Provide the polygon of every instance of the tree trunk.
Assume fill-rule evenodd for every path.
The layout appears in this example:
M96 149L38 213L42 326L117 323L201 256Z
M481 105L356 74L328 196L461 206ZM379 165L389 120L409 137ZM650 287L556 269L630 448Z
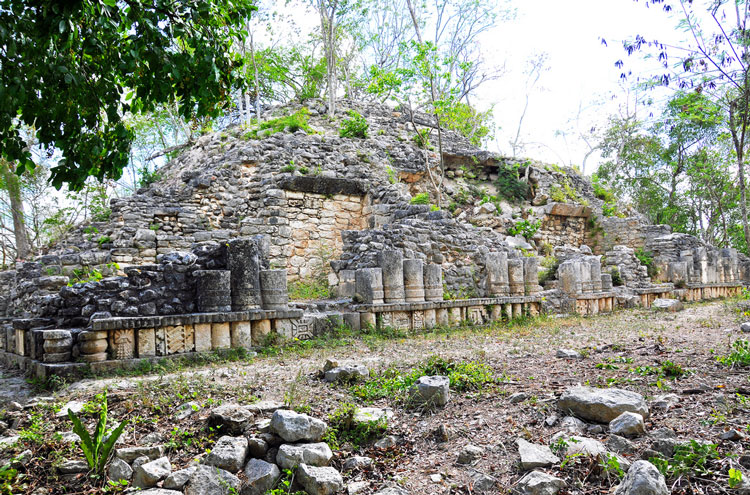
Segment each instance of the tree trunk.
M738 136L737 123L736 106L739 101L735 101L730 103L729 113L730 123L730 130L737 158L738 173L740 194L740 207L746 246L750 249L750 227L748 223L744 161L744 144L745 130L747 126L747 109L739 110L744 114L739 117L743 127ZM750 89L746 87L746 91Z
M8 194L10 200L14 234L16 246L17 259L27 259L31 251L25 224L23 201L21 195L21 187L20 180L13 167L5 159L0 159L0 167Z
M251 31L250 36L250 47L253 64L255 84L255 107L256 117L258 124L259 129L262 119L261 115L260 102L259 79L259 74L254 48L254 41L253 36ZM248 128L250 123L248 117ZM248 111L249 114L249 108Z

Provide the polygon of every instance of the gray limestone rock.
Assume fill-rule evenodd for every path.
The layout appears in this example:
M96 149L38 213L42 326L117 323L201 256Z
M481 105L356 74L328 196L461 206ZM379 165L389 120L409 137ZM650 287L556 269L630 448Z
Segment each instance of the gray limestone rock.
M253 436L248 438L248 452L250 457L259 459L264 457L268 450L269 446L265 439L258 437Z
M239 437L223 436L217 441L204 461L206 465L217 467L233 473L240 471L244 465L248 454L248 440L244 437Z
M671 312L677 312L683 310L684 306L682 302L676 299L659 298L654 300L651 307L656 310L661 310Z
M64 460L61 464L57 466L57 470L62 474L73 474L87 472L90 470L88 464L85 460L77 459L72 460Z
M531 471L520 480L514 488L514 492L524 495L555 495L565 486L565 482L561 479L555 477L540 471Z
M429 406L436 406L441 407L446 405L450 398L450 379L446 376L423 376L417 380L410 390L410 397L411 401L417 404L423 404Z
M320 441L327 429L327 425L322 421L304 414L300 414L289 410L276 410L271 419L271 430L286 441L291 442L303 441L316 442Z
M366 366L360 365L347 365L336 367L325 372L324 381L329 382L345 381L345 382L365 379L369 377L369 370Z
M136 459L145 455L151 461L163 456L164 452L164 445L155 445L153 446L120 448L115 451L116 457L121 459L130 464Z
M641 414L626 411L618 416L609 423L609 429L610 433L616 435L624 437L636 437L645 434L645 427L643 417Z
M583 356L577 351L569 349L559 349L556 353L556 357L563 359L582 359Z
M171 472L171 465L167 457L162 457L144 464L138 467L134 471L132 486L139 488L147 488L154 487L156 483L166 478Z
M607 440L605 445L610 451L623 454L631 454L637 451L637 446L631 441L627 439L617 435L612 434Z
M182 490L198 467L196 466L192 466L187 468L172 472L164 481L163 488L173 490Z
M281 475L279 469L275 464L269 463L259 459L251 459L244 468L244 472L246 479L242 486L241 495L262 495L274 487Z
M363 456L353 456L344 460L343 469L345 471L349 471L357 469L361 469L369 467L373 465L373 459L369 457Z
M224 404L212 410L208 420L210 426L216 428L220 428L219 432L228 435L240 435L253 418L253 413L245 407L238 404Z
M344 486L343 479L338 471L331 467L316 467L305 464L301 464L297 470L297 475L300 483L309 495L332 495L342 490Z
M184 489L184 495L229 495L236 494L240 488L241 482L237 477L229 472L213 466L199 465L190 477Z
M114 481L118 481L123 480L130 481L133 475L133 470L129 464L123 460L119 458L115 457L110 462L107 469L107 474L109 479Z
M290 469L297 465L303 464L319 467L328 465L333 456L332 451L326 443L320 442L321 443L303 444L285 444L280 446L276 458L276 464L282 469Z
M640 460L633 463L622 482L615 491L615 495L669 495L670 491L667 487L664 476L660 473L654 465L644 460Z
M551 449L547 446L534 444L519 438L517 443L521 460L521 469L526 470L533 469L539 467L548 467L557 463L561 460L552 453Z
M561 396L558 402L558 407L564 411L568 411L582 418L602 423L608 423L624 412L635 412L646 418L649 414L648 408L642 396L635 392L615 388L601 389L580 386L567 389Z
M457 460L458 464L469 464L477 459L484 453L484 449L480 447L470 444L468 444L459 452Z
M745 333L750 333L750 322L743 322L740 326L740 330Z

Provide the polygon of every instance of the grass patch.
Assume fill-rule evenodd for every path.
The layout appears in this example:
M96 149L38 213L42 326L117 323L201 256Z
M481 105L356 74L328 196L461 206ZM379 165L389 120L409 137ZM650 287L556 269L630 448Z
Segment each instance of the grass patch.
M295 301L304 300L327 299L331 297L331 291L327 279L317 277L304 280L295 281L290 284L288 289L289 299Z
M308 134L315 133L308 123L309 117L309 111L306 107L302 107L301 109L290 115L262 122L258 129L251 130L244 136L248 139L257 139L261 136L267 136L284 131L292 133L301 130Z
M366 445L381 437L387 430L387 419L384 417L379 420L369 421L355 421L355 415L357 408L354 404L349 403L345 403L334 411L328 418L328 429L323 441L329 444L332 450L340 450L342 445L347 443L356 449Z
M365 401L371 401L383 398L405 399L408 390L421 376L443 375L449 377L451 390L460 392L482 390L486 385L495 384L500 382L490 367L485 364L474 361L458 361L448 360L439 356L432 356L411 370L406 372L391 367L387 369L378 376L364 383L351 386L349 390L356 397Z

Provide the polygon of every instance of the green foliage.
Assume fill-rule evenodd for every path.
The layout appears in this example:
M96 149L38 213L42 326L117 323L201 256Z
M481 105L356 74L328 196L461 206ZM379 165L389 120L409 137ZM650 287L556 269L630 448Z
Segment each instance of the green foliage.
M736 366L745 367L750 366L750 341L739 339L733 342L732 347L732 352L725 356L721 356L717 357L717 361L722 364L728 366Z
M609 475L610 474L614 475L618 479L623 478L625 474L624 470L622 468L618 459L614 454L608 452L601 456L600 457L600 465L605 472Z
M73 189L81 189L88 177L118 179L129 160L129 152L134 136L123 120L126 114L148 112L159 104L180 102L179 111L188 120L195 116L217 116L233 88L240 84L231 47L245 21L256 8L247 0L213 0L188 4L83 0L78 2L33 4L22 0L7 0L0 11L0 98L0 148L7 159L20 164L21 170L35 167L20 127L34 128L36 141L43 148L54 147L62 151L62 159L51 171L51 182L57 188L66 183Z
M368 137L368 131L369 125L364 117L360 114L353 110L347 112L350 118L343 121L339 130L340 137L345 138L359 138L364 139Z
M97 474L103 473L107 461L113 447L123 431L128 422L127 420L122 421L114 430L110 432L106 442L104 438L107 433L106 427L107 419L107 399L106 393L101 397L100 408L97 424L94 433L92 437L86 429L78 416L71 410L67 411L68 416L73 424L73 431L78 435L81 440L81 447L90 469Z
M296 166L292 163L288 164L281 168L281 172L284 173L292 173L296 171Z
M294 301L307 300L327 299L331 297L330 287L327 280L312 277L304 280L298 280L289 284L289 298Z
M274 488L270 490L266 491L264 495L307 495L306 491L292 491L292 487L294 482L295 473L294 469L286 469L282 471L282 475Z
M638 259L642 265L646 266L648 276L652 278L658 276L658 267L654 264L653 253L645 251L643 248L639 248L635 251L635 255Z
M738 488L742 484L743 478L742 472L738 469L730 468L728 472L729 477L728 482L728 486L733 489Z
M24 492L27 487L26 485L18 485L24 479L25 475L18 473L17 469L12 467L14 461L6 462L0 466L0 495L11 495Z
M418 193L410 200L410 204L417 205L426 205L430 203L429 193L425 192L421 193Z
M572 187L567 177L562 178L560 183L550 186L549 193L549 197L553 202L568 203L572 203L586 205L588 204L586 200L580 196L577 190Z
M513 202L519 202L527 199L529 192L529 188L528 184L520 179L518 171L520 166L515 163L508 163L504 162L498 165L498 176L494 184L496 188L498 197Z
M386 369L381 375L361 384L353 385L349 390L355 397L365 400L374 400L388 397L403 401L406 392L421 376L432 375L444 375L449 377L451 390L461 391L481 390L485 385L499 382L487 365L474 361L458 361L448 360L438 356L431 356L428 360L418 365L409 372L403 372L393 368Z
M429 139L430 133L428 129L422 129L418 130L412 138L415 144L421 149L431 149L433 148L431 144Z
M613 286L622 286L624 283L621 277L620 270L616 267L614 267L610 269L610 274L612 278L612 282Z
M308 124L309 116L309 110L305 107L302 108L290 115L277 118L265 121L260 124L259 129L255 129L248 132L245 136L250 139L258 139L261 135L265 136L274 134L280 132L288 132L293 133L301 130L308 134L315 132Z
M329 444L332 450L340 450L343 444L347 443L356 449L362 447L376 439L381 437L387 430L387 419L384 417L379 420L367 421L355 421L356 406L350 403L346 403L336 409L328 418L328 429L324 441Z
M717 445L713 444L703 444L691 439L689 443L677 445L675 448L673 457L669 459L665 459L658 457L653 457L648 460L668 479L675 479L682 476L689 477L710 475L712 471L712 461L722 458L717 449Z
M97 241L100 247L111 242L112 240L113 239L109 236L101 236Z
M138 188L146 188L162 179L162 174L155 169L152 172L149 168L145 165L137 169L139 177L138 182Z
M536 222L530 222L524 218L523 220L517 221L513 226L508 229L508 234L514 236L521 234L525 239L530 240L537 232L541 226L541 220L537 220Z
M29 425L18 432L19 436L22 441L40 445L44 444L44 428L45 430L44 415L42 411L32 411Z
M479 147L491 134L490 124L492 123L493 113L491 109L484 112L480 112L466 103L459 101L454 101L452 104L444 106L441 116L442 123L447 128L457 132L469 139L472 144Z

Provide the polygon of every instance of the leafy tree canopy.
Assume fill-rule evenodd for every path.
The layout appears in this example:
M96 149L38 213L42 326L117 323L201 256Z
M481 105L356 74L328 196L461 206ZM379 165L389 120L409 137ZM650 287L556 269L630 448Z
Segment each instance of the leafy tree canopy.
M232 88L238 85L240 60L230 50L232 40L241 34L241 26L255 8L250 0L208 0L196 1L174 0L82 0L63 2L48 0L0 0L0 149L5 159L19 162L18 173L35 168L29 149L19 130L23 124L34 129L39 144L62 151L62 159L51 170L51 182L58 188L67 183L71 189L81 189L87 177L118 179L128 162L128 154L134 135L124 121L125 114L151 111L159 104L179 102L179 112L186 118L218 115Z

